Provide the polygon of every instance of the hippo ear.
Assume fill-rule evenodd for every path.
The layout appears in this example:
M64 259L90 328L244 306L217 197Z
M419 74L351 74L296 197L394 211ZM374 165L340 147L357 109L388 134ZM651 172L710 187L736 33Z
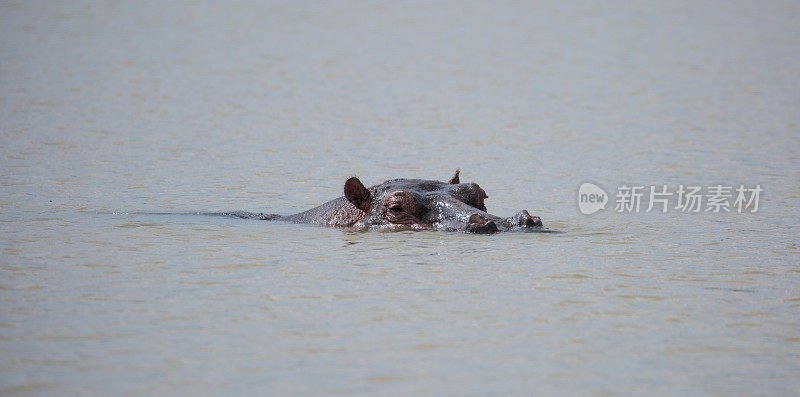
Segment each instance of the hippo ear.
M348 201L361 210L365 212L369 209L371 192L363 185L359 179L355 177L351 177L345 182L344 189L344 194Z
M459 176L460 170L457 169L455 172L454 176L449 180L449 184L458 184L460 183Z

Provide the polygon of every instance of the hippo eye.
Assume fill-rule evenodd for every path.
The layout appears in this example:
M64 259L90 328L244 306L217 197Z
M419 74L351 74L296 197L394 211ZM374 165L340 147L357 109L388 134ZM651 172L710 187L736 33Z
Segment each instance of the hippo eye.
M395 212L401 212L402 210L402 206L393 206L389 208L390 211Z

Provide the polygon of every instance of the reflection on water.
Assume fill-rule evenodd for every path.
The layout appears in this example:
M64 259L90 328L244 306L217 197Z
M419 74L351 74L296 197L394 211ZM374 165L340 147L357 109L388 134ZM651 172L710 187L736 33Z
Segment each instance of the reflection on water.
M800 308L796 205L800 178L798 6L792 2L704 4L519 4L447 3L361 4L70 3L40 4L7 2L0 5L0 230L3 236L0 248L0 392L33 394L242 394L262 391L272 394L577 394L791 394L799 388ZM357 174L368 185L399 177L447 180L458 167L464 182L477 182L487 191L489 212L507 216L525 208L559 233L511 233L485 236L431 232L360 232L202 214L238 211L291 214L340 196L345 179ZM759 213L578 213L575 190L586 180L603 185L762 185Z

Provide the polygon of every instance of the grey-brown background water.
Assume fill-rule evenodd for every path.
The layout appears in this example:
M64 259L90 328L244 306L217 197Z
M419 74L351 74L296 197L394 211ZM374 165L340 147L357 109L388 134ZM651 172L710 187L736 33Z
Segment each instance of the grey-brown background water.
M797 235L800 171L800 9L797 2L604 2L600 3L372 2L5 2L0 3L0 229L2 233L0 296L0 391L42 394L297 394L316 393L443 394L795 394L800 387L800 274ZM489 192L488 210L503 216L526 208L565 235L515 234L484 236L427 232L368 233L216 217L132 213L238 210L290 214L340 195L345 179L356 174L368 185L399 176L446 180L455 168ZM612 190L619 185L760 185L764 188L758 213L617 213L610 208L588 217L577 211L576 188L587 180Z

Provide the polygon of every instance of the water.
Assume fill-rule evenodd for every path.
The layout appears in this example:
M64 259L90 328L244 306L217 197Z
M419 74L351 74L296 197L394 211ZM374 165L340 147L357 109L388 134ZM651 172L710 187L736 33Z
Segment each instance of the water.
M457 394L796 394L800 384L800 274L798 245L800 150L800 8L795 2L757 2L553 4L483 3L162 3L5 2L0 5L0 230L2 234L0 297L0 393L45 394ZM565 234L505 234L486 236L431 232L361 233L308 226L177 213L239 210L291 214L340 196L345 179L356 174L368 185L399 177L447 180L456 168L487 191L489 212L507 216L525 208ZM758 213L616 213L612 207L588 217L577 212L576 188L590 180L612 193L620 185L762 185Z

